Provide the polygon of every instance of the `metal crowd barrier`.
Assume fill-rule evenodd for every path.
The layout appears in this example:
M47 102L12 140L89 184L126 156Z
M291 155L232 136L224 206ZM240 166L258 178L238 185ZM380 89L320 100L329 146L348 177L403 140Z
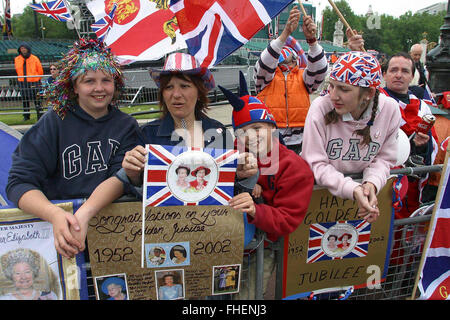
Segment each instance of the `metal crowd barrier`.
M416 212L423 208L422 215L412 216L407 218L394 220L393 234L392 244L390 250L390 256L385 281L381 283L380 288L363 288L357 289L350 295L349 300L402 300L411 298L415 283L431 216L433 204L428 203L422 205ZM271 248L278 252L275 291L275 299L282 299L283 257L284 239L279 239ZM405 175L414 175L424 173L441 172L444 165L433 165L431 166L409 167L398 169L394 169L390 171L392 176ZM261 281L262 277L261 267L256 281ZM353 174L352 177L356 179L361 178L362 174ZM255 295L260 298L264 293L260 292Z
M431 217L431 213L427 215L401 219L394 221L394 237L386 279L381 285L379 289L375 289L362 288L354 291L349 300L403 300L410 299L413 291L420 262L427 231Z
M26 103L30 104L31 110L25 113L32 114L36 112L35 108L35 104L41 104L41 110L46 111L42 101L37 93L42 90L42 84L51 76L47 74L41 76L41 82L33 84L36 88L25 95L19 85L18 76L0 76L0 114L23 114L23 104ZM124 70L125 86L121 99L119 103L119 107L128 107L137 105L158 104L158 89L149 74L148 70ZM252 69L248 66L220 66L211 69L217 84L237 92L238 88L238 71L242 70L247 76L249 88L255 88L252 79L251 81ZM220 89L216 88L210 91L208 97L210 101L210 105L215 105L224 103L228 103ZM142 112L138 112L132 115L146 114L152 113L152 111L146 111ZM37 77L32 75L30 76L22 76L19 78L24 78Z
M402 300L410 298L413 290L416 278L428 227L431 217L432 206L429 206L424 215L395 220L393 240L390 250L390 260L385 281L377 288L372 289L364 288L356 289L348 299L353 300ZM245 248L241 273L241 289L239 299L254 300L264 300L264 258L265 250L272 250L276 260L275 283L268 284L274 286L272 299L279 300L282 296L283 260L284 239L282 238L273 243L267 240L263 231L257 229L254 238ZM437 172L442 170L442 165L410 168L391 170L391 174L405 174L421 172ZM89 299L96 299L93 281L90 271L89 263L86 263ZM250 262L252 255L256 267L254 273ZM124 197L117 201L136 201ZM237 300L236 294L225 298Z

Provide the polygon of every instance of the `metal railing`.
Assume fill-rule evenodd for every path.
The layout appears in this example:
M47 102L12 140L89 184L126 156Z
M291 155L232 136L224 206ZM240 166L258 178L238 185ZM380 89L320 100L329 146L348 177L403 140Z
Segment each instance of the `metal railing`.
M41 76L41 82L29 83L32 88L24 89L18 78L29 78L38 76L0 76L0 114L19 114L30 115L37 112L36 107L39 107L39 112L45 112L47 109L44 102L38 94L43 88L43 84L51 76L46 74ZM139 105L158 105L158 89L149 74L148 70L124 70L125 87L119 102L119 107L121 108ZM232 91L237 92L238 84L238 71L242 70L247 76L249 88L254 88L254 84L252 80L252 68L249 66L222 66L211 69L216 83ZM220 89L216 88L209 92L208 97L210 101L210 105L215 105L228 103ZM136 115L151 113L155 113L150 110L131 114Z

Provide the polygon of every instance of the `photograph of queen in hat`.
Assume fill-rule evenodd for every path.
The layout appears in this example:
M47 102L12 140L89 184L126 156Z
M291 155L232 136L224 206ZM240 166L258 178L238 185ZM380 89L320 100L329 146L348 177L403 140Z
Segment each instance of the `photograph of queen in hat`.
M194 190L199 191L204 189L207 185L208 181L205 180L205 177L212 171L208 168L203 166L200 166L196 168L196 169L192 171L191 175L197 178L196 179L196 180L190 182L190 185Z
M344 233L337 239L342 243L340 243L337 245L338 249L342 250L343 251L347 250L350 246L350 242L349 242L352 237L353 236L349 233Z
M128 300L127 288L126 283L126 278L125 274L119 274L106 277L96 278L97 288L101 288L101 292L98 292L98 300Z

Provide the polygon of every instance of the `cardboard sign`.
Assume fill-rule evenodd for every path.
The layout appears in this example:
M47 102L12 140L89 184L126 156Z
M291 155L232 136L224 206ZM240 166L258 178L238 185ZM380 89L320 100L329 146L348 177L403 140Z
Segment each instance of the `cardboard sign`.
M145 213L145 228L143 229L141 202L113 203L89 221L88 242L91 268L98 299L112 299L108 292L108 286L121 288L121 296L133 300L162 299L184 299L239 291L240 271L243 257L244 233L242 214L226 206L181 206L147 207ZM224 276L227 281L224 286L220 281ZM141 252L143 256L144 264L141 268ZM144 234L142 247L142 230Z
M77 266L76 258L66 259L57 254L54 244L53 228L51 224L28 214L17 208L0 210L0 300L80 300L80 292L80 270ZM68 212L73 212L72 203L57 204ZM16 277L20 273L20 278Z
M370 280L372 285L380 282L384 278L392 228L392 180L389 181L378 195L380 215L374 224L368 223L357 216L358 210L356 201L338 198L330 194L327 189L314 190L309 207L303 222L298 229L285 238L284 259L283 298L292 299L304 296L311 292L327 288L336 288L365 285Z

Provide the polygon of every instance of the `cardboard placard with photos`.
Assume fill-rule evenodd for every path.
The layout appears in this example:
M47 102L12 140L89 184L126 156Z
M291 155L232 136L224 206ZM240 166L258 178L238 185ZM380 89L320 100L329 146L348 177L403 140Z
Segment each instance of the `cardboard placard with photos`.
M330 288L341 288L351 286L365 286L368 281L373 285L382 281L386 271L386 262L389 254L393 222L392 195L392 180L391 178L377 196L380 215L375 222L369 223L358 217L358 207L356 201L342 199L334 196L326 189L315 189L307 212L301 225L285 239L284 245L283 298L288 299L295 299L314 291Z
M89 221L88 242L91 268L98 299L111 299L107 284L113 283L122 288L119 292L120 296L132 300L166 299L170 300L183 299L235 292L239 290L240 269L242 264L244 240L244 228L242 214L228 206L181 206L147 207L145 213L145 224L142 220L142 202L137 202L112 203ZM224 278L229 280L226 287L220 283L220 277ZM142 225L144 225L144 236L142 240ZM140 264L143 255L144 265Z

